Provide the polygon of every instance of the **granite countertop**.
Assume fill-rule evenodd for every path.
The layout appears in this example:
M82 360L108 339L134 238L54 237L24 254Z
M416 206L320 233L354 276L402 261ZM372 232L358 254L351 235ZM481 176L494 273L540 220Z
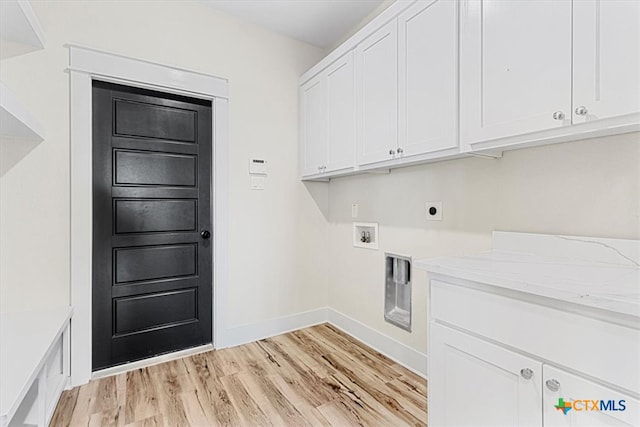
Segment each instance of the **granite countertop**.
M628 240L604 239L494 232L492 251L469 256L441 257L414 261L414 267L426 271L535 295L636 317L640 317L640 263L638 257L640 242Z

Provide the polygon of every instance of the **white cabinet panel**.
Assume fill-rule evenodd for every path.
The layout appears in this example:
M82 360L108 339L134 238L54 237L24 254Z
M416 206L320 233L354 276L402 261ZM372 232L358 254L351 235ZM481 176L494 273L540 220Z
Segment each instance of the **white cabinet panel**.
M399 51L399 146L404 152L404 157L458 147L458 105L458 2L445 0L417 2L398 17Z
M429 382L429 426L540 426L542 422L542 363L433 322L430 327Z
M571 37L572 3L568 0L536 1L470 0L461 3L460 103L461 113L461 141L468 144L571 125Z
M640 112L640 2L628 0L618 1L580 0L573 3L574 22L573 79L574 83L573 102L573 120L574 124Z
M301 137L302 141L301 152L301 175L303 176L316 174L320 173L321 169L326 163L326 134L325 81L322 74L302 85L300 94L301 114Z
M397 70L397 22L395 19L370 36L359 45L356 52L359 89L359 129L358 164L367 164L379 161L392 159L391 150L395 153L397 146L397 105L398 85Z
M545 427L571 427L586 426L590 427L605 426L640 426L640 401L622 393L549 365L544 365L543 371L544 389L544 403L543 407ZM569 409L562 410L557 408L569 405Z
M354 70L353 52L349 52L345 56L334 63L327 71L326 79L327 107L327 167L326 172L352 167L355 163L356 131L355 68Z

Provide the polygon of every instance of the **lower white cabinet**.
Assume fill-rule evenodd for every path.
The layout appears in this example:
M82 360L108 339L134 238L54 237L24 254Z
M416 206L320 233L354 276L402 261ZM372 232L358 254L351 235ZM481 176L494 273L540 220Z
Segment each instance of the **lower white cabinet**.
M579 376L553 366L545 365L543 369L544 394L544 402L543 406L544 416L543 421L545 427L562 427L585 426L595 427L602 426L640 426L640 400ZM564 404L566 409L561 409Z
M610 319L599 312L595 318L590 312L578 313L531 295L507 295L488 285L432 274L430 279L429 368L429 426L543 426L547 427L640 426L640 322L631 321L626 324L614 316Z
M542 422L542 363L506 349L433 322L430 331L430 365L438 369L429 369L429 426L540 426Z
M640 400L607 386L511 350L507 348L432 321L430 331L429 426L532 426L559 427L640 426Z

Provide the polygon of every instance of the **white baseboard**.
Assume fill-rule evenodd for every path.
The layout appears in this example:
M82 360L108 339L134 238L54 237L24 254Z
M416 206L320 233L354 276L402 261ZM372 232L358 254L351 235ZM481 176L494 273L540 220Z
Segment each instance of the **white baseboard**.
M153 357L100 370L96 371L91 374L91 380L93 380L126 372L151 366L162 363L205 352L210 351L214 349L212 343L200 346L186 349L164 354Z
M253 324L226 330L221 348L232 347L248 343L327 322L381 353L415 373L425 378L427 374L427 356L423 353L417 351L396 340L381 333L360 322L345 315L331 308L322 308Z
M278 318L267 320L263 322L238 327L226 330L218 349L237 346L327 322L422 377L427 378L427 356L386 335L379 332L370 327L331 308L318 309ZM98 371L92 374L92 379L108 376L188 356L213 349L211 345L188 349Z
M425 378L427 377L427 355L411 348L402 343L375 330L370 327L331 308L327 308L328 322L353 337L376 350L415 373Z
M225 330L223 338L218 348L222 348L233 347L293 331L323 323L327 321L326 307L314 310L308 311L274 319L270 319L259 323L247 325Z

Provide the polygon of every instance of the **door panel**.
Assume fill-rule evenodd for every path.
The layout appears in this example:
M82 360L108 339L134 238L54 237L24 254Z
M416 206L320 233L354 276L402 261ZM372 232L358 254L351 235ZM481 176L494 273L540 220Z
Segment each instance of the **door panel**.
M115 334L120 335L166 325L171 325L180 322L193 321L197 320L197 289L193 288L183 290L115 299L114 310Z
M196 186L197 168L196 156L151 152L138 152L127 150L113 150L115 185L149 185L172 186Z
M167 279L195 275L197 271L197 245L192 243L187 245L168 245L137 248L114 249L114 260L115 284L156 279Z
M628 426L640 426L640 400L584 378L546 364L543 369L544 391L544 427L567 427ZM593 410L592 405L585 402L580 402L567 411L558 409L560 397L565 402L569 403L579 400L602 400L606 402L603 406L597 405L598 410ZM555 380L559 386L558 391L552 391L546 386L546 382ZM621 401L626 408L622 408Z
M197 202L193 199L172 199L158 200L142 199L138 200L116 199L114 205L115 234L155 232L163 232L196 231L197 219Z
M358 64L358 81L360 85L359 124L358 164L367 164L392 159L393 155L389 154L390 150L396 151L398 138L397 108L398 82L397 66L398 62L397 53L397 21L394 20L364 40L358 47L356 53Z
M465 144L501 138L571 125L571 42L572 2L568 0L536 1L470 0L462 3L461 22L460 85L461 139Z
M93 317L93 369L97 370L155 355L212 342L212 276L211 271L212 241L201 238L200 231L211 229L211 102L94 81L93 94Z
M429 425L440 426L540 426L542 422L541 394L542 380L542 363L436 323L431 322L430 331ZM520 373L524 369L530 369L531 377L527 379Z
M574 61L573 76L574 86L573 109L573 123L579 123L640 112L640 65L638 52L640 52L640 2L631 0L619 1L582 0L573 2L574 13L573 30L574 49L573 54ZM577 114L575 110L585 106L585 114Z
M115 117L115 134L133 136L164 139L173 141L196 142L196 134L197 112L189 109L183 109L149 103L134 102L130 100L114 99Z

